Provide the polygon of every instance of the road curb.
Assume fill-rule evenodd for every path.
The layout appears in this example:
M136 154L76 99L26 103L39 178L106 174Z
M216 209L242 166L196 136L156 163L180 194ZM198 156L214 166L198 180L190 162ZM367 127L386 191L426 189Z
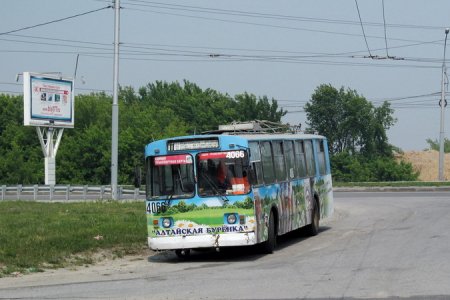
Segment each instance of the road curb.
M428 191L432 192L439 191L450 191L450 186L427 186L417 187L412 187L334 187L333 190L335 192L424 192Z

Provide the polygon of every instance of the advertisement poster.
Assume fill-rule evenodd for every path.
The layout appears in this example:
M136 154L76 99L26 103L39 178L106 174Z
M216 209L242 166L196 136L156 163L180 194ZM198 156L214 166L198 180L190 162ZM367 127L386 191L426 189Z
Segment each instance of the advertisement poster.
M25 125L49 125L65 127L73 127L74 112L73 109L73 80L69 80L44 76L40 76L36 74L24 73L24 96L25 106L24 117Z

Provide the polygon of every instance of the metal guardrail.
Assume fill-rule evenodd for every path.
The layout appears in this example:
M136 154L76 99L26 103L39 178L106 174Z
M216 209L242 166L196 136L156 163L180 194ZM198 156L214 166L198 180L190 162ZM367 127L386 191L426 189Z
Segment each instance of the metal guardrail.
M65 185L20 185L12 186L0 185L0 200L22 200L45 201L78 201L82 200L84 201L107 200L112 199L111 190L111 186ZM132 189L119 186L118 195L119 200L141 200L145 199L145 192L137 188Z

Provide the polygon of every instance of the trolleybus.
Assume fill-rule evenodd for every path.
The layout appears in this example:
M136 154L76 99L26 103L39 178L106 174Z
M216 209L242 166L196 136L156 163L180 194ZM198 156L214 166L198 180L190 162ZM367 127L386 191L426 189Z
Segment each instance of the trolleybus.
M333 194L327 141L325 137L319 135L287 132L269 132L256 121L246 124L235 124L220 126L218 131L207 134L176 137L152 142L145 147L146 173L146 205L149 248L156 250L174 250L179 257L187 256L192 248L217 248L260 244L265 253L272 253L276 245L276 237L305 226L309 235L317 235L319 228L319 220L333 214Z

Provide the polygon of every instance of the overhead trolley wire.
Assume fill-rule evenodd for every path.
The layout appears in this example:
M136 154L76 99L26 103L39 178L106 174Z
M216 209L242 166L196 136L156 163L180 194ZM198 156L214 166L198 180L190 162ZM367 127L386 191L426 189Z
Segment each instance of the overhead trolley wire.
M113 46L113 44L111 43L104 43L89 41L73 40L69 39L65 39L50 37L45 37L32 35L12 34L7 34L8 36L13 37L25 38L34 39L40 39L53 41L64 42L74 43L85 44L97 45L104 46ZM9 41L13 41L15 40L11 40ZM58 45L60 44L56 44L54 45Z
M160 14L184 17L205 20L211 20L230 23L251 25L267 27L281 29L285 29L311 32L329 34L339 35L346 36L361 37L361 34L357 34L341 32L324 30L315 29L298 27L278 25L270 24L245 21L235 20L216 18L194 15L167 12L152 10L140 9L128 8L125 10L132 11L137 11L147 13ZM417 43L422 41L413 40L398 38L390 38L390 40L400 41L407 42L413 42ZM376 36L366 36L368 37L378 39L384 39L384 37Z
M407 96L388 98L374 99L371 100L369 99L372 103L373 102L377 103L386 101L391 102L403 100L413 99L439 95L441 93L439 92L435 92L431 93L417 95Z
M281 60L279 59L292 60L310 58L322 58L326 57L331 58L365 58L358 56L348 56L347 54L362 52L362 51L336 53L316 53L310 52L309 55L265 55L224 53L200 51L180 50L169 49L162 47L153 47L133 46L133 44L124 43L122 46L124 54L135 55L148 55L196 57L233 58L238 58L246 60L264 60L268 59L273 60ZM0 38L1 41L17 43L24 43L37 45L66 47L98 50L103 52L85 52L75 51L75 53L86 54L112 54L112 47L108 44L62 39L57 39L49 38L49 40L64 41L64 42L106 46L107 47L98 47L57 43L53 43L34 41L28 41ZM0 49L0 52L19 52L26 53L30 52L43 53L66 54L73 54L73 51L56 51L53 47L53 50L49 51L35 49L31 50L20 49L18 50L4 50ZM441 63L441 59L437 58L402 58L402 60L429 63ZM306 52L282 51L278 51L279 53L306 54ZM278 52L275 50L259 50L269 52ZM249 49L236 49L234 50L253 51ZM47 38L31 37L34 39L45 39ZM166 47L178 47L175 45L169 45ZM206 47L190 47L193 48L202 48L207 49ZM397 46L400 47L413 46L411 45ZM422 42L422 44L431 42ZM141 51L143 50L152 50L150 51ZM29 37L27 36L18 36L21 37ZM213 48L213 50L221 48Z
M239 54L227 54L207 52L181 50L165 49L168 48L180 48L214 50L244 51L255 52L298 54L303 54L301 58L310 57L337 57L358 58L362 58L364 57L352 56L347 55L364 52L365 50L335 53L328 53L306 52L281 50L261 49L228 48L211 47L201 46L176 45L164 44L134 43L122 42L122 48L131 49L139 49L156 50L172 52L183 52L200 54L205 55L217 54L224 55L241 55ZM8 36L23 38L47 40L59 42L106 46L107 48L92 47L55 43L49 43L39 42L8 39L0 39L4 41L20 43L38 44L52 46L74 47L99 50L106 50L108 51L112 49L112 45L107 43L103 43L88 41L62 39L47 37L32 36L26 35L8 34ZM432 41L427 41L390 47L390 49L416 46L435 43L441 40L434 40ZM423 59L424 62L441 62L441 59L437 58L435 59ZM408 60L421 61L422 59L418 58ZM374 51L382 50L382 48L377 49L371 49ZM151 46L149 47L142 47L144 46Z
M239 16L246 16L264 18L268 18L293 21L327 23L361 26L359 22L339 19L319 18L297 16L277 14L272 14L255 12L238 10L223 9L215 8L186 5L139 0L127 0L120 2L122 3L135 6L159 8L185 11L200 12ZM429 29L434 30L443 28L440 26L413 25L409 24L385 24L389 27L407 28L416 29ZM384 26L384 23L372 22L364 22L364 25L369 26ZM101 2L107 2L110 0L97 0Z
M372 56L368 43L367 38L365 33L364 28L362 21L358 4L357 0L355 0L356 7L357 9L358 15L360 22L361 27L367 49L370 57L372 57Z
M112 7L111 5L97 9L74 15L67 17L54 20L29 26L24 27L17 29L4 32L0 32L0 35L3 35L12 33L25 30L34 28L50 24L59 22L78 17L96 12L106 9L108 9Z
M391 67L422 68L439 68L431 65L409 65L387 64L376 64L358 63L341 61L319 60L316 58L347 58L345 59L361 58L357 56L344 56L345 53L330 54L300 55L261 55L205 52L156 48L142 47L136 47L123 45L124 50L122 51L123 55L121 60L161 61L174 62L237 62L241 61L252 62L269 62L292 63L318 64L333 65L356 66ZM61 54L79 54L85 56L110 59L112 56L112 51L110 47L105 48L86 46L80 46L64 44L48 43L33 41L21 41L4 39L0 39L12 42L26 43L53 46L58 46L89 49L95 51L59 51L53 48L52 50L41 50L35 49L31 50L19 49L0 49L4 53L11 52ZM440 61L432 59L409 58L404 60L426 63L435 63ZM165 59L157 58L157 56L178 57L191 58L189 59ZM152 50L153 51L132 50L134 49Z
M383 19L384 29L385 45L386 49L386 53L387 57L389 57L387 41L386 24L385 13L385 9L384 0L382 0Z
M29 41L13 40L4 38L0 38L0 41L14 42L19 43L23 43L41 45L50 46L69 47L73 47L87 49L101 50L105 50L109 51L112 50L112 46L111 48L103 48L86 46L78 45L74 45L62 44L43 42L33 41Z

